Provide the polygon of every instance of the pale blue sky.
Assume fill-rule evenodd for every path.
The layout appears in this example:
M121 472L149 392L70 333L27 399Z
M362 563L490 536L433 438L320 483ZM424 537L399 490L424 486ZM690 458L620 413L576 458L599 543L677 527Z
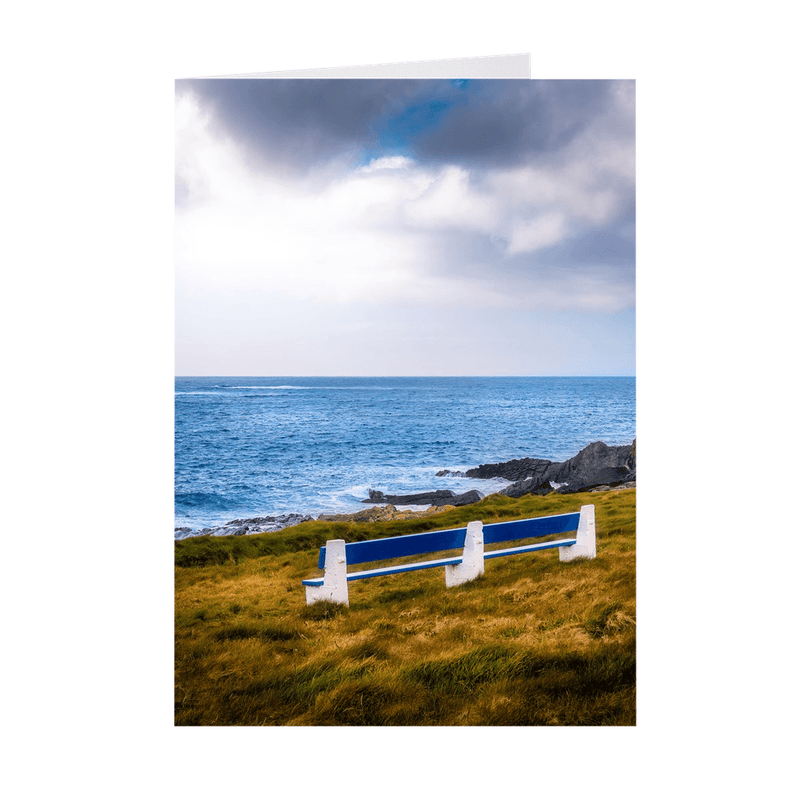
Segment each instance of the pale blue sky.
M632 81L248 80L189 80L176 82L176 372L180 375L633 375L635 370L634 85Z

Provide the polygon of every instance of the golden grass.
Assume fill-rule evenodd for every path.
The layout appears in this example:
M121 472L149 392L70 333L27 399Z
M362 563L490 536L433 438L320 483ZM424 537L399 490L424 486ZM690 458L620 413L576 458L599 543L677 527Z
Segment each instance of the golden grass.
M635 725L635 489L612 492L486 501L470 507L466 519L519 518L575 510L587 502L596 503L599 556L594 560L560 563L556 549L487 561L485 575L461 587L446 589L442 570L427 570L350 583L350 609L306 604L302 579L316 574L317 547L286 548L319 537L318 522L274 534L276 554L252 555L241 549L233 559L213 553L214 545L225 551L231 543L220 540L205 545L206 565L175 568L176 691L175 723L188 725ZM358 537L399 534L382 523L362 524ZM452 511L425 520L429 529L455 526Z

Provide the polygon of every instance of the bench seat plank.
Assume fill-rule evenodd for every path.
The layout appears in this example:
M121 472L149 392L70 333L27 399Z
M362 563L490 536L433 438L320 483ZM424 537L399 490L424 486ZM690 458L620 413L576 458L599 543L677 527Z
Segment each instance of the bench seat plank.
M418 570L432 568L462 563L462 555L452 557L422 562L420 562L398 565L351 573L347 575L347 581Z
M422 562L411 563L355 572L347 574L347 580L349 581L418 570L432 568L462 563L462 555L452 557ZM303 580L302 584L308 586L322 586L324 578Z
M527 545L484 552L484 559L494 558L498 557L547 549L552 548L575 545L577 540L573 538L569 539L557 540L543 543Z

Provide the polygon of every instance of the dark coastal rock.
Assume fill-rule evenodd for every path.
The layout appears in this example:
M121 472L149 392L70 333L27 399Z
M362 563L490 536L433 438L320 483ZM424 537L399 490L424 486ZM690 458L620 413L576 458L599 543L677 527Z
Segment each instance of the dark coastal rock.
M589 476L578 479L573 478L562 485L559 485L557 491L562 494L583 491L598 485L607 485L612 486L631 480L631 473L623 467L613 468L601 469Z
M452 504L456 496L451 490L439 490L415 494L403 495L384 495L384 493L379 491L369 490L369 498L360 502L365 503L370 503L400 505L441 505Z
M519 481L542 476L544 472L553 462L544 459L524 458L493 464L485 464L466 471L466 477L484 479L497 478L497 477L512 481Z
M445 506L445 505L460 506L477 502L485 496L477 490L471 490L456 496L451 490L439 490L423 493L404 495L386 495L379 491L369 490L369 499L362 500L361 503L388 504L397 506L414 505Z
M524 494L546 494L553 490L563 494L583 491L599 485L613 486L635 481L635 442L631 445L610 447L602 442L596 442L589 445L572 458L562 462L544 462L545 466L540 463L533 476L517 481L499 493L518 498ZM489 465L495 467L501 465Z
M438 477L448 476L457 477L466 477L466 473L462 471L443 469L434 474Z
M368 492L369 498L360 502L364 503L382 503L387 502L386 497L383 492L371 489L369 489Z
M517 498L527 494L540 495L548 494L554 490L552 485L549 480L540 475L515 482L509 486L503 489L498 493Z
M486 495L476 490L471 490L451 498L453 499L447 504L451 505L458 506L468 505L477 502L482 499Z
M610 447L601 442L596 442L589 445L572 458L560 464L552 466L548 471L548 480L558 484L567 484L569 491L578 491L583 488L600 484L612 484L630 479L631 471L628 462L633 445Z

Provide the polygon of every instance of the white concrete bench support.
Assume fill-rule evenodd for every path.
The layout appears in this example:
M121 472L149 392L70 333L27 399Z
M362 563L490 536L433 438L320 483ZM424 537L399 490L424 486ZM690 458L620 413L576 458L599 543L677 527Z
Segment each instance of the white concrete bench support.
M591 559L596 558L595 513L594 505L581 506L580 517L575 544L571 546L559 547L559 559L564 562L582 558Z
M470 581L484 573L484 550L483 525L481 521L473 521L468 524L461 564L445 565L445 579L447 587L453 587Z
M324 568L325 572L323 585L318 587L314 586L306 586L306 594L307 606L322 600L326 600L349 606L349 599L347 581L347 566L345 550L345 539L329 540L326 545Z

